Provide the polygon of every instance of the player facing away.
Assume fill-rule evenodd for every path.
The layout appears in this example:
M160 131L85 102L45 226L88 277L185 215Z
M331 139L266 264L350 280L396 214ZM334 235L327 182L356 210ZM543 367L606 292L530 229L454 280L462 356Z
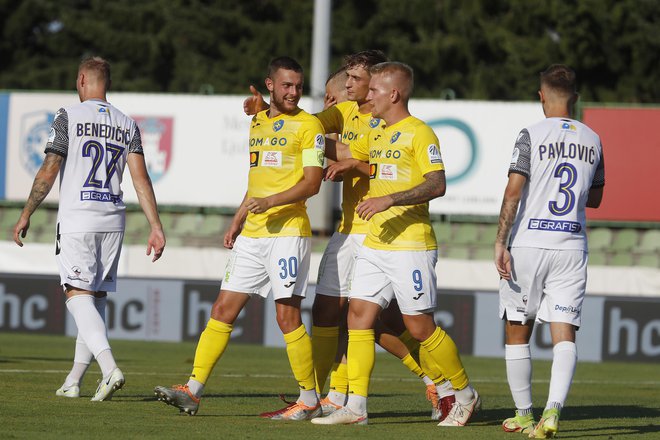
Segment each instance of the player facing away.
M249 140L249 171L247 192L224 238L224 246L233 250L228 261L221 289L211 311L211 317L198 342L192 373L186 385L177 385L171 388L157 386L154 391L159 399L191 415L197 412L204 387L213 368L220 358L229 342L233 322L253 295L267 296L269 284L273 292L278 324L283 334L291 368L300 388L298 401L273 418L281 420L305 420L320 414L321 410L317 394L313 368L311 340L302 322L300 308L307 288L310 259L310 243L311 229L305 206L306 199L316 194L321 185L325 140L323 128L318 120L298 107L303 85L303 71L298 62L288 57L280 57L271 61L265 82L270 94L270 109L259 112L252 119Z
M45 151L45 159L35 178L29 197L14 230L14 241L20 246L28 231L30 217L51 190L58 174L60 178L60 189L57 225L56 254L61 283L67 297L66 305L78 328L73 367L56 395L64 397L79 397L81 381L92 359L96 359L104 375L91 401L110 400L114 392L122 388L125 381L122 371L116 365L106 333L105 316L107 293L116 291L118 265L125 226L125 207L120 186L124 169L128 165L140 204L151 226L146 255L154 251L153 261L159 259L165 247L165 239L160 221L155 197L144 159L139 128L135 121L107 102L106 94L111 82L109 63L97 56L81 61L76 84L81 104L59 109L54 118Z
M321 401L323 414L327 415L343 406L347 400L348 384L346 357L347 331L345 325L350 280L355 256L365 239L369 224L355 213L357 205L366 195L369 188L368 165L363 162L345 160L331 165L327 177L342 176L342 218L337 231L332 236L325 250L321 261L312 313L313 320L312 335L314 362L318 394L322 392L327 378L330 373L329 393ZM316 115L323 125L326 133L339 133L343 144L349 144L367 135L373 129L384 123L371 115L371 105L366 99L369 91L370 67L387 60L385 54L378 50L368 50L345 56L343 68L346 72L345 88L347 100L335 103ZM432 403L432 419L439 419L444 406L444 415L448 414L454 399L451 384L441 376L437 378L438 386L428 377L413 356L419 349L419 343L412 338L403 325L396 301L392 302L376 322L376 342L388 351L399 358L407 368L422 379L426 386L426 396ZM253 96L245 100L244 109L251 114L256 106L265 106L259 94L252 88ZM326 150L328 160L337 158L335 152ZM275 413L263 413L262 417L272 417ZM363 166L362 174L355 168Z
M387 62L372 66L367 100L371 102L373 116L384 119L386 123L350 145L351 153L356 160L369 161L369 197L358 204L356 211L360 218L369 221L367 236L357 255L350 286L348 320L348 365L349 395L346 405L326 417L311 420L316 424L368 424L367 401L370 378L375 360L375 338L374 325L379 314L394 297L397 301L406 327L414 339L421 342L420 355L423 369L434 381L443 376L451 380L457 399L440 426L464 426L480 406L480 397L470 385L453 340L434 322L433 313L436 303L436 281L437 243L429 218L428 201L444 195L446 187L444 167L436 135L430 127L408 113L408 102L413 86L413 71L403 63Z
M572 108L577 98L575 73L566 65L552 65L540 75L540 99L546 119L523 129L516 140L510 166L508 183L503 198L495 247L495 265L501 278L499 312L502 319L506 320L505 357L508 382L516 408L516 415L502 422L506 432L523 432L534 438L553 438L558 430L559 416L568 394L577 362L575 335L581 324L581 313L587 278L587 248L585 207L598 208L602 199L604 184L604 158L599 136L587 126L571 118ZM531 376L532 366L529 342L535 322L549 323L553 346L553 359L548 400L540 422L535 426L532 410Z

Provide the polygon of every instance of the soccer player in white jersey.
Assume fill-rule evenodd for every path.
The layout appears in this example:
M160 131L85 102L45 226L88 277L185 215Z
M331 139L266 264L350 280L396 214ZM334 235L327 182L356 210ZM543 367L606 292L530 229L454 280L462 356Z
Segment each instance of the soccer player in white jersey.
M156 201L145 163L139 129L135 121L107 102L106 93L111 83L109 62L98 57L92 57L82 61L78 69L77 88L81 104L59 109L53 122L45 152L45 159L35 178L28 200L14 229L14 241L20 246L28 231L30 217L51 190L58 174L60 178L56 255L62 285L67 298L66 305L78 328L73 367L56 395L66 397L79 397L81 380L92 359L96 359L104 375L91 401L109 400L114 392L122 388L125 380L122 372L116 365L106 334L105 313L107 294L116 290L117 271L125 225L125 207L120 185L125 166L128 165L140 204L151 226L147 247L147 255L154 251L153 261L159 259L165 247L165 239L158 213Z
M456 400L440 426L465 426L480 406L480 397L471 386L453 340L434 322L433 313L436 303L436 282L437 242L430 222L428 201L444 195L446 187L444 167L437 137L431 128L409 113L408 103L413 87L413 73L410 67L402 63L386 62L371 66L368 99L374 117L381 118L386 122L349 145L353 160L370 162L367 171L370 177L369 196L357 205L356 214L369 222L367 236L357 255L350 284L348 319L348 365L349 394L346 405L325 417L313 419L313 424L368 424L367 399L371 373L375 362L375 323L380 313L396 297L407 330L421 344L420 357L424 370L434 382L441 376L446 377L454 388Z
M587 126L571 118L572 108L577 97L574 72L566 65L552 65L540 75L540 99L546 119L522 130L516 141L501 209L495 248L495 264L500 277L500 317L506 320L505 357L508 381L516 408L516 415L502 422L504 431L529 433L534 438L551 438L557 432L559 415L568 394L577 361L575 334L581 323L581 313L587 278L587 248L585 207L598 208L602 199L604 184L604 160L599 136ZM540 422L535 426L532 410L531 377L532 366L529 342L535 322L550 323L553 347L553 360L548 400Z
M224 246L232 250L220 291L211 311L211 317L198 342L192 372L186 385L158 386L154 391L159 399L190 415L196 414L208 378L228 345L234 322L251 297L260 295L266 297L273 291L278 325L282 331L291 368L300 388L299 400L270 418L278 420L305 420L320 414L321 408L317 394L312 357L312 344L301 318L301 303L308 285L311 228L305 205L307 199L320 191L325 140L323 127L318 120L298 107L303 85L303 68L291 57L280 57L271 61L265 83L270 93L271 107L256 114L252 120L249 142L249 168L247 192L224 238Z

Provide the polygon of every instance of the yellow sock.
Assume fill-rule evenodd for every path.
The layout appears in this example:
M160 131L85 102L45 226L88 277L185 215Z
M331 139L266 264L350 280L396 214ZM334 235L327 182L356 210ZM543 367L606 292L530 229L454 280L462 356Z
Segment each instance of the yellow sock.
M455 344L449 335L438 326L433 334L426 340L420 344L424 349L419 351L422 358L422 364L430 378L436 383L442 382L437 375L437 369L447 379L451 382L454 389L460 390L464 388L469 384L469 380L461 361Z
M423 378L426 374L415 360L411 355L412 354L408 354L402 359L402 363L413 373L420 377L421 378Z
M314 390L316 387L312 354L312 343L303 324L300 327L293 331L283 335L286 346L287 353L294 377L298 381L299 387L303 390Z
M330 376L330 380L329 389L338 393L344 394L348 394L348 385L347 364L343 363L338 363L335 368L333 364L333 369Z
M368 391L370 378L375 362L375 334L373 329L367 330L349 330L347 361L349 389L349 393L353 393L364 397L368 396Z
M418 341L412 337L408 330L405 330L398 338L403 342L411 353L412 353L419 350L420 345Z
M322 393L327 377L333 365L336 354L338 344L339 326L329 327L322 327L312 326L312 345L314 368L317 387L316 391L320 394Z
M215 320L211 318L201 335L196 349L192 373L190 378L203 384L205 384L215 365L222 355L228 345L233 327L232 325Z

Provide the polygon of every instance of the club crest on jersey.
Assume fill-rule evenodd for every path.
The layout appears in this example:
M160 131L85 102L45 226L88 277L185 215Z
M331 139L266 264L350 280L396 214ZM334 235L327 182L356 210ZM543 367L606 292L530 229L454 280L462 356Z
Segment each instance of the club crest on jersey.
M391 144L395 143L398 139L401 133L401 132L398 131L394 133L391 138L390 141Z
M43 152L47 142L54 140L54 130L51 130L51 126L54 120L60 113L55 114L48 111L37 111L25 114L21 117L20 128L20 161L24 168L29 174L33 175L37 172L41 165L45 155Z
M283 126L284 125L284 121L283 119L279 119L273 123L273 130L276 132L280 130Z
M259 158L259 152L257 151L255 152L251 152L250 155L250 167L254 167L258 166Z
M156 182L164 176L169 168L171 163L173 147L172 143L173 135L173 117L165 117L133 116L140 130L144 156L149 174L153 182Z
M369 124L370 128L376 128L380 123L380 119L378 118L371 118Z

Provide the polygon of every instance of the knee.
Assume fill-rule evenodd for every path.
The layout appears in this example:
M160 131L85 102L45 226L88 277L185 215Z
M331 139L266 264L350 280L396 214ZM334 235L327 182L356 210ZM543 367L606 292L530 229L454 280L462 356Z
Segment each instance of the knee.
M223 302L219 296L214 303L211 309L211 318L215 320L223 322L227 324L233 324L240 310L237 312L231 309L231 307Z
M295 311L287 310L289 311L278 311L276 316L277 322L283 334L289 333L295 330L300 327L302 323L299 311L296 314Z
M312 312L313 324L317 326L329 327L339 325L341 310L340 298L325 297L330 299L317 299L323 296L317 295L312 308Z

